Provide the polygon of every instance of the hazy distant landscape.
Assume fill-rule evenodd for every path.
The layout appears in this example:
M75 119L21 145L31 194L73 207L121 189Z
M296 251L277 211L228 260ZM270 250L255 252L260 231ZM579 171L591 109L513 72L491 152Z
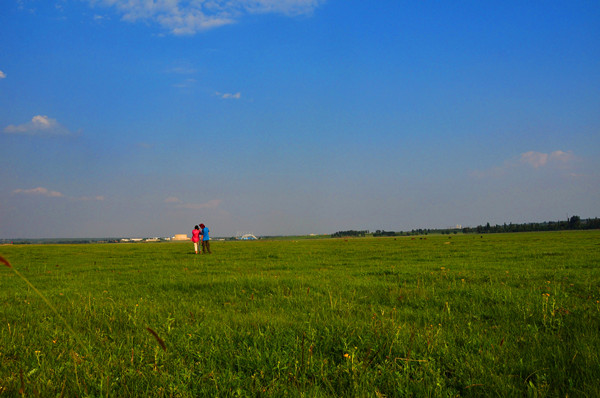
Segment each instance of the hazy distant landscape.
M409 236L435 234L443 234L497 233L524 232L580 230L600 229L600 218L582 219L578 216L573 216L565 221L549 221L540 223L510 224L497 225L491 226L489 223L475 227L464 227L458 226L453 228L427 229L420 228L409 231L392 231L378 230L374 231L360 230L339 231L332 234L324 235L315 234L295 236L256 236L249 234L252 239L269 239L273 240L290 239L313 239L372 236L371 237ZM173 237L131 238L103 237L105 238L55 238L33 239L0 239L0 244L73 244L96 243L116 243L163 242L178 241ZM241 236L221 237L212 237L218 240L244 240L249 239Z

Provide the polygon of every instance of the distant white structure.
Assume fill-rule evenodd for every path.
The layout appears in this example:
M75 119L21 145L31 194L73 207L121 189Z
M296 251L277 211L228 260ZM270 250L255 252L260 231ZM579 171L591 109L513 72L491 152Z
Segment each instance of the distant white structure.
M120 242L124 243L139 242L159 242L163 240L168 240L172 239L170 238L151 237L153 238L124 238L120 239Z
M240 240L252 240L259 239L250 231L236 231L235 238L235 239Z
M187 240L189 239L187 235L188 234L175 234L172 239L173 240L178 241Z

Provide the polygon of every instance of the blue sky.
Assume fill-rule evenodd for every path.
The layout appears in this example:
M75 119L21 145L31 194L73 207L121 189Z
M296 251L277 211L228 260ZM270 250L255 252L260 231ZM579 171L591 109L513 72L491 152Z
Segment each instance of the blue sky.
M330 233L346 229L395 230L565 219L569 216L600 217L600 3L596 1L482 1L226 0L128 0L4 0L0 10L0 238L71 237L148 237L190 233L195 223L204 222L216 236L231 236L240 232L267 235Z

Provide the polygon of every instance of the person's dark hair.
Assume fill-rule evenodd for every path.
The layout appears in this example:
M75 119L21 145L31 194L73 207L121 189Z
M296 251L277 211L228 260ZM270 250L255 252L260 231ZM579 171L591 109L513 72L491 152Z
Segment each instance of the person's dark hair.
M194 229L198 230L199 229L198 225L195 225Z

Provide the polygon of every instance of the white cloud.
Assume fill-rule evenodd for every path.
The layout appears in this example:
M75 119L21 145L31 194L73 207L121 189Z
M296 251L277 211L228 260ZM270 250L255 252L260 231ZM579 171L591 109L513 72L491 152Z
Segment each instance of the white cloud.
M196 79L189 78L191 79L187 79L179 83L173 84L173 87L180 88L188 88L192 86L196 83Z
M61 193L56 191L52 191L42 187L37 187L39 188L27 189L17 189L13 191L13 194L37 195L41 196L52 197L63 197L65 196Z
M63 198L76 201L104 201L105 197L100 195L94 196L69 197L57 191L53 191L43 187L39 187L31 189L16 189L12 191L12 194L24 195L37 196L49 197L54 198Z
M223 99L241 99L241 94L240 92L234 93L236 94L226 93L222 93L216 92L216 95Z
M572 161L574 157L571 151L566 152L559 150L551 153L543 153L532 151L527 152L522 154L520 158L520 162L531 166L537 169L538 168L553 164L556 165L565 165Z
M10 125L4 128L5 133L13 134L36 135L71 135L71 132L55 120L43 115L38 115L33 117L30 122L19 125Z
M240 3L248 12L259 13L279 13L292 16L312 13L324 0L263 0L247 1L241 0L236 3Z
M235 23L245 14L270 13L275 13L291 16L311 14L324 0L212 0L208 1L202 0L189 1L181 0L130 0L126 1L116 0L86 0L92 5L97 5L114 8L121 14L123 19L128 21L149 20L154 22L176 35L194 34L199 32Z
M549 155L545 153L541 153L532 151L528 151L530 152L522 153L520 159L521 163L529 164L531 167L538 168L543 166L547 163Z
M0 69L0 79L2 79L6 78L6 74L2 71Z
M571 151L566 151L558 150L550 153L545 153L533 151L529 151L521 154L518 159L513 158L508 160L501 166L497 166L487 170L478 170L470 173L472 177L479 178L484 178L499 177L504 175L511 170L522 170L524 166L530 167L536 170L540 170L544 168L557 169L561 169L570 168L576 158Z
M550 155L550 161L553 162L559 163L564 165L572 163L576 158L571 151L565 152L559 150L559 151L552 152Z

